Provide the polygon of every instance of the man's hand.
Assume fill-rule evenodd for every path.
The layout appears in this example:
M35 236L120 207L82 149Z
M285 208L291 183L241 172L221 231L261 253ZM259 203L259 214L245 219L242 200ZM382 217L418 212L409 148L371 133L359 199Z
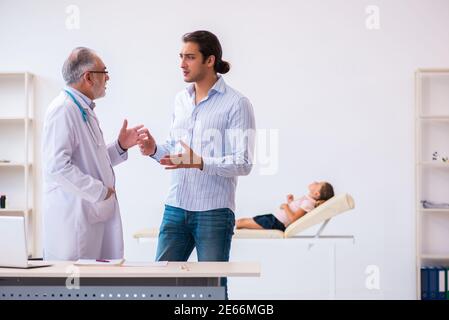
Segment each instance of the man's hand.
M108 188L108 191L106 196L104 200L106 200L110 198L114 193L115 195L115 191L116 192L114 188Z
M156 144L155 140L151 135L148 129L145 128L139 131L139 135L137 141L138 142L141 153L146 156L153 155L156 151Z
M287 197L287 203L289 204L294 200L294 196L292 194L288 194Z
M120 147L126 151L128 149L136 145L137 143L138 138L139 134L139 129L143 128L144 126L143 125L139 125L133 128L128 129L127 127L128 123L126 119L125 119L122 127L119 134L118 140Z
M160 159L160 164L166 166L165 169L168 170L182 168L196 168L202 170L203 168L203 162L202 157L193 152L193 150L186 144L182 141L180 141L181 144L186 151L185 153L174 155L167 155Z
M289 206L288 205L287 203L283 203L282 205L281 203L280 209L284 209Z

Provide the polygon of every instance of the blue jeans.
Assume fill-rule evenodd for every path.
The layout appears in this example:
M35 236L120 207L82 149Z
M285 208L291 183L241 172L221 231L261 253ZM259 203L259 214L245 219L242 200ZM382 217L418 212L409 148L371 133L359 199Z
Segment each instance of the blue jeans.
M229 256L232 237L234 233L235 217L233 211L227 208L218 209L206 211L190 211L166 205L160 229L157 248L156 261L187 261L195 246L197 251L198 261L229 261ZM227 280L224 276L221 280L221 285L225 287L226 299L228 298L227 287Z

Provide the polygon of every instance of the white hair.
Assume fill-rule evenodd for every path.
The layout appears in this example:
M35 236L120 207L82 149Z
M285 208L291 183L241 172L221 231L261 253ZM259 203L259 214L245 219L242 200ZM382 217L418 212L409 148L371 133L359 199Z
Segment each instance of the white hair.
M62 69L62 75L64 80L66 84L70 84L77 83L81 78L84 73L95 66L95 61L96 55L93 50L85 47L76 47L71 53L64 63Z

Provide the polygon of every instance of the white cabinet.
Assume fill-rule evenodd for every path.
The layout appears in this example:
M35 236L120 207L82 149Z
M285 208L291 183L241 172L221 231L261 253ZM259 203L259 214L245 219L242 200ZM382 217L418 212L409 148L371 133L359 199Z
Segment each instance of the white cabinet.
M449 265L449 208L443 208L445 203L449 205L449 160L444 161L449 155L449 69L417 69L415 76L416 107L415 126L416 154L415 158L416 174L416 250L417 298L421 299L421 277L420 268L426 266ZM423 199L438 205L432 208L424 208L422 203Z
M0 210L0 215L18 215L25 216L27 229L29 253L32 253L34 246L33 240L34 230L33 214L34 202L34 174L33 163L35 150L33 141L35 136L34 132L33 115L33 78L32 74L25 72L19 72L17 73L0 73L0 195L6 195L6 208Z

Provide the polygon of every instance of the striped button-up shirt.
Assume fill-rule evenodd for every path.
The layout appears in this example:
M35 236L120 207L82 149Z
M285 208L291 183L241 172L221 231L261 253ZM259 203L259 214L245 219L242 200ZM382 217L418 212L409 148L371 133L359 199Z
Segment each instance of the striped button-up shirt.
M204 211L222 208L228 208L235 211L235 192L237 184L237 177L241 175L248 175L252 168L252 156L254 151L255 131L255 122L253 109L251 104L247 98L226 84L220 75L217 81L202 101L195 105L195 94L194 85L192 84L176 96L175 106L170 133L165 144L157 144L156 152L152 157L159 162L164 155L185 152L180 145L179 140L183 141L190 146L195 153L201 155L203 159L203 169L176 169L172 171L172 180L166 204L191 211Z

